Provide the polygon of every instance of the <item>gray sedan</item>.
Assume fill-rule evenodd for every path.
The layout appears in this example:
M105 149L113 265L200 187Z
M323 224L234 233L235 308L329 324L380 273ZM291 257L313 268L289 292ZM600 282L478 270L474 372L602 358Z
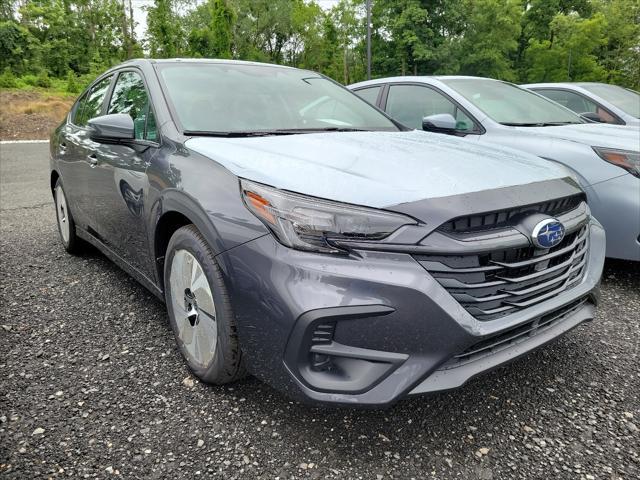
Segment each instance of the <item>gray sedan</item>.
M619 86L600 83L539 83L522 86L540 94L594 121L619 125L640 126L640 93Z
M587 193L592 212L603 224L607 232L607 257L640 261L640 133L636 127L630 127L588 122L570 110L533 92L509 83L485 78L453 76L423 77L397 77L373 80L352 85L349 88L408 127L464 137L470 142L489 143L516 148L569 167ZM495 170L494 175L500 176L501 172Z

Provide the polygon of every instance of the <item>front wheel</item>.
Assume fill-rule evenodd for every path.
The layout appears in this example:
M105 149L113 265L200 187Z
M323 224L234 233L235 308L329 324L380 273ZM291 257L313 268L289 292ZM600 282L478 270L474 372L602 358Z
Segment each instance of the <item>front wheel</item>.
M228 383L242 378L246 373L242 352L239 345L235 320L221 271L205 239L194 225L188 225L177 230L171 238L167 250L164 272L165 298L171 324L180 350L187 364L194 374L206 383L221 384Z

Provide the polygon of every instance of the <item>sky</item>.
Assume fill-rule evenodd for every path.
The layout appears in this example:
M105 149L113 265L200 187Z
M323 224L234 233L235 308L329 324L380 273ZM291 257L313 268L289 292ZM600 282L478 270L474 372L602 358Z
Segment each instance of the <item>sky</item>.
M134 13L134 20L137 24L135 30L137 39L140 40L144 38L146 29L146 12L143 7L148 6L153 4L153 0L132 0L132 2ZM329 9L339 2L339 0L314 0L324 9ZM198 0L199 3L204 0Z

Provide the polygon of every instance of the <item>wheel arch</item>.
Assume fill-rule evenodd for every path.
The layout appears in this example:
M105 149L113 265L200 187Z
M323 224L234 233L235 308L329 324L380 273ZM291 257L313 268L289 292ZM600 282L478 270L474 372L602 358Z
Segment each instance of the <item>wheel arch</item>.
M153 259L155 263L159 287L164 291L164 260L171 237L180 228L192 224L204 235L215 255L224 250L224 246L221 237L205 211L196 200L184 193L176 190L170 190L165 192L162 198L156 202L155 215L156 220L153 225L150 243L153 248Z
M53 195L54 189L55 191L55 186L57 182L60 177L60 175L55 169L51 171L50 178L50 188Z

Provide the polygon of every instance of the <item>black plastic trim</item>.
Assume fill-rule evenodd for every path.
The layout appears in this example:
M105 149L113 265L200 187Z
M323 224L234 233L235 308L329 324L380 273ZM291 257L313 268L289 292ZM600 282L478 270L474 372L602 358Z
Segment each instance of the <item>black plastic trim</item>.
M323 345L313 345L313 334L317 324L383 316L393 313L396 309L383 305L363 305L359 306L333 307L313 310L304 313L297 320L287 343L284 358L284 363L292 374L302 383L315 391L354 394L362 393L373 388L407 360L409 356L405 354L352 347L333 341ZM310 352L330 356L341 361L359 362L358 375L346 380L334 380L325 372L314 372L308 359Z

